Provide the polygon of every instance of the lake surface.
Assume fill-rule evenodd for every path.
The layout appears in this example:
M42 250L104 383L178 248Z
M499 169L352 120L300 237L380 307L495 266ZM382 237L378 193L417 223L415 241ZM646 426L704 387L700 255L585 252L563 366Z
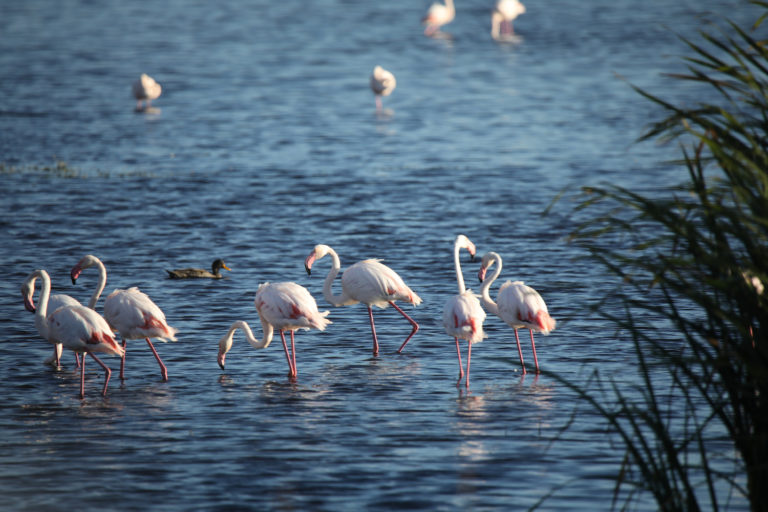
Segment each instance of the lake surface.
M520 279L539 290L559 324L550 337L536 336L540 367L581 384L597 369L627 387L640 383L629 339L590 315L588 306L614 286L609 276L565 240L569 203L558 203L549 217L540 215L562 190L609 182L645 191L684 179L680 170L663 162L679 156L677 148L633 143L660 113L629 84L676 101L697 102L699 91L662 75L683 70L686 48L674 33L692 37L720 14L751 23L755 12L742 1L586 1L526 2L528 12L516 21L517 40L498 44L489 37L491 1L458 1L457 16L440 38L426 38L419 22L430 2L399 0L381 3L328 0L305 2L55 2L4 2L0 19L0 255L6 274L0 282L0 378L4 384L0 421L0 486L4 510L105 510L201 511L214 510L521 510L540 502L545 510L607 509L624 451L610 440L605 423L552 377L521 374L512 330L491 315L485 322L488 339L473 348L471 390L456 389L456 347L441 325L443 303L456 291L451 245L459 232L474 240L480 254L493 249L505 259L501 279ZM143 341L130 341L125 382L113 374L106 399L99 394L103 377L92 360L87 367L85 400L78 399L79 374L69 353L60 371L42 364L51 347L39 337L18 289L32 269L48 269L56 292L70 294L86 304L96 282L96 270L87 270L73 287L68 270L89 252L102 258L110 274L106 290L138 286L158 304L179 333L178 343L156 344L171 379L162 383L155 360ZM423 298L423 305L403 307L422 327L400 355L396 354L410 327L392 308L374 311L382 353L374 358L365 306L331 308L321 294L327 258L307 277L302 261L317 242L334 246L344 267L364 258L382 258ZM262 335L252 298L260 282L294 281L308 288L333 323L325 332L300 332L296 335L298 380L291 383L280 342L255 352L238 332L224 372L216 365L217 343L232 321L243 319ZM135 113L129 85L144 71L164 86L154 113ZM232 268L221 281L170 281L164 269L208 265L219 256ZM367 78L377 63L396 74L397 88L377 114ZM475 289L479 264L462 255L465 279ZM521 332L526 360L532 362L527 332ZM641 498L638 510L656 510L655 502ZM117 371L117 357L103 357ZM734 497L732 509L748 508Z

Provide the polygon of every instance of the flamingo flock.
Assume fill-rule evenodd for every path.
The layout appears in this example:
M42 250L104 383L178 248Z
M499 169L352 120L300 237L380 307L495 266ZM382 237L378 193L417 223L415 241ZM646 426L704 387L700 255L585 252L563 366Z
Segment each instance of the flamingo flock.
M35 270L22 282L21 291L25 308L35 314L35 326L39 335L54 346L54 354L44 362L59 367L63 348L76 353L76 364L80 369L80 399L85 397L85 355L92 357L106 372L101 395L106 395L112 370L95 353L120 356L120 379L125 380L127 340L144 339L158 363L162 381L168 381L168 371L151 340L177 341L177 329L169 325L163 311L145 294L136 287L114 290L104 301L103 314L99 314L96 308L107 281L106 267L98 257L87 254L72 267L70 275L73 286L87 268L95 267L99 275L87 308L70 296L51 293L51 278L44 269ZM454 239L453 256L458 293L446 300L442 317L444 329L454 339L459 368L457 388L463 379L465 388L469 390L472 346L487 338L484 328L487 312L496 316L513 329L523 374L527 373L518 331L521 327L529 330L536 374L540 372L533 332L546 335L555 329L556 321L550 316L546 305L540 294L520 281L508 281L499 288L496 302L490 297L490 288L502 271L502 259L496 252L488 252L483 256L478 275L482 284L479 295L466 288L460 261L461 250L467 250L473 262L477 252L475 244L461 233ZM410 330L396 352L400 354L419 329L419 324L395 302L401 302L417 306L423 301L394 270L375 259L362 260L348 267L341 277L341 293L334 293L333 285L341 270L340 258L334 249L322 243L314 246L304 260L305 271L310 275L314 266L327 255L332 263L322 287L323 300L335 308L360 303L366 306L371 329L373 356L378 356L380 348L372 308L394 308L409 324ZM232 348L236 332L241 329L247 342L255 349L265 349L270 345L276 329L280 335L288 366L288 379L297 380L295 330L325 330L332 322L327 318L329 311L321 311L309 290L294 282L261 283L255 295L254 305L262 327L262 340L257 339L246 320L233 321L218 343L218 365L224 371L227 352ZM466 366L462 363L461 339L467 342ZM38 279L42 285L37 305L34 300L35 286ZM286 330L290 336L290 349L285 335Z

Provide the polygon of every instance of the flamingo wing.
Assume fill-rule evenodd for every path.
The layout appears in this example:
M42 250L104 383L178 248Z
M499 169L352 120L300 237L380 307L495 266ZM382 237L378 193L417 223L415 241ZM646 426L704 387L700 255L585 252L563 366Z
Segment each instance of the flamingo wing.
M443 324L448 334L456 338L466 339L471 343L476 343L482 341L486 336L483 329L483 325L486 315L476 295L467 289L464 293L451 297L445 305L443 313Z
M420 297L407 286L398 274L378 260L371 259L358 262L347 269L342 276L342 287L345 294L360 302L385 308L390 301L399 300L418 305L421 301Z
M500 288L497 301L499 310L499 316L509 325L514 328L527 328L547 334L555 328L556 321L549 315L546 304L538 292L520 281L508 281Z
M122 356L124 351L117 343L107 322L97 312L82 306L71 306L59 308L48 316L49 340L53 343L60 343L67 348L79 352L87 351L92 352L102 352Z
M330 321L325 318L330 311L319 313L316 302L307 289L293 282L284 282L282 283L264 283L260 285L255 298L255 306L261 318L276 328L291 330L316 328L323 331Z
M145 294L135 287L134 287L126 290L115 290L106 298L104 306L104 314L110 326L120 332L122 339L157 338L163 341L176 341L175 335L177 331L168 325L163 311Z

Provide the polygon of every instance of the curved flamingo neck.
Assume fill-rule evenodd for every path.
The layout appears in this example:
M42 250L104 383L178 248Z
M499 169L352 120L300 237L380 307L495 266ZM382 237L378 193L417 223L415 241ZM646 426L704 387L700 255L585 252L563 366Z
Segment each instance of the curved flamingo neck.
M349 299L343 293L340 295L334 295L332 291L332 285L340 271L341 267L340 260L336 252L332 248L328 247L327 250L327 254L332 258L332 267L325 279L323 289L323 295L326 301L335 306L341 306L349 303Z
M248 323L241 321L236 321L230 328L229 333L230 339L234 334L234 333L238 328L242 330L248 343L255 349L262 349L267 347L271 342L274 330L271 325L262 321L262 325L264 328L264 340L258 340L254 335Z
M466 290L464 279L460 264L460 250L463 246L457 241L454 245L454 258L455 268L459 294L463 294Z
M480 291L481 301L486 309L491 313L497 316L499 315L498 305L493 300L490 295L490 287L500 275L502 268L502 262L501 257L494 253L493 254L488 266L495 263L496 267L491 276L483 280Z
M47 311L51 288L51 282L48 273L44 270L38 270L33 273L33 276L37 276L41 281L41 293L35 313L35 323L40 333L44 333L44 337L48 339L48 330Z
M94 257L92 264L96 266L98 270L99 276L97 287L90 299L88 308L95 310L96 305L106 285L107 278L107 274L105 266L99 259Z

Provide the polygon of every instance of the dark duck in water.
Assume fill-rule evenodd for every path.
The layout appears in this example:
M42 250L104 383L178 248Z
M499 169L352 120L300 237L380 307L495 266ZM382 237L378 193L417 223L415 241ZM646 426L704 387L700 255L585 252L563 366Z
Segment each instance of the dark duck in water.
M216 259L212 265L212 272L202 269L194 268L190 268L171 270L165 270L169 273L169 278L174 279L201 278L206 278L219 279L223 277L220 273L221 269L231 270L224 262L222 259Z

